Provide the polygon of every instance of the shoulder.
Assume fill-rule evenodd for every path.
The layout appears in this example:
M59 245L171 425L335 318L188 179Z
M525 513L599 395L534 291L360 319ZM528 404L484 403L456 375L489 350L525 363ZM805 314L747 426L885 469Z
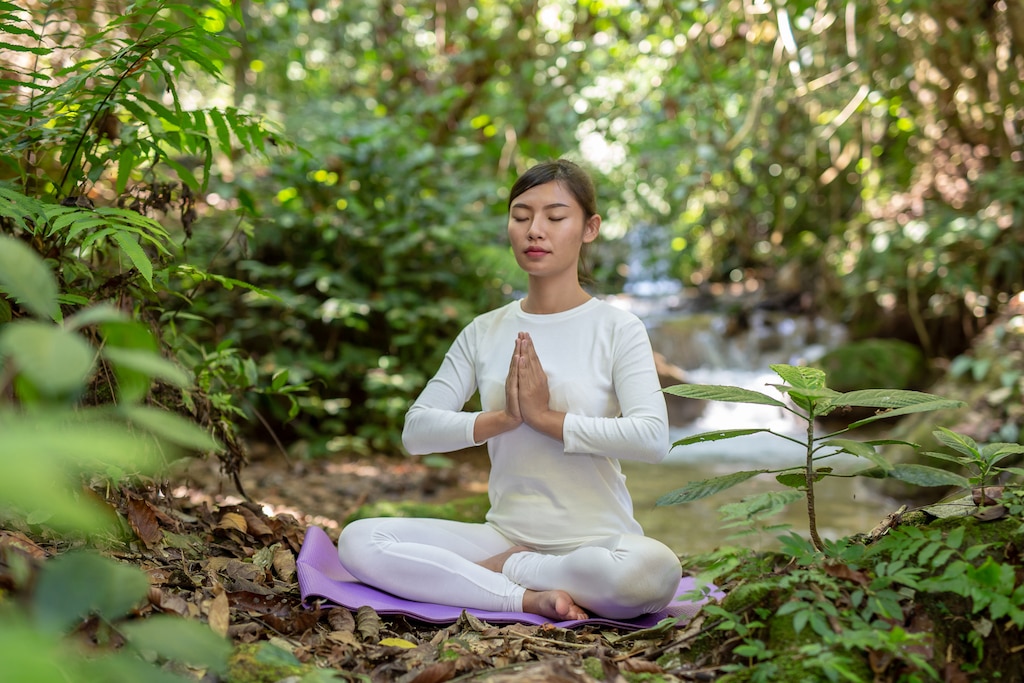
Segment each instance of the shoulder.
M622 328L635 330L646 331L646 327L637 315L630 311L612 304L605 300L596 300L593 309L593 314L607 324L617 328Z
M518 308L518 302L514 301L513 302L487 312L478 315L462 330L462 336L468 336L473 337L484 334L491 329L512 317L514 317Z

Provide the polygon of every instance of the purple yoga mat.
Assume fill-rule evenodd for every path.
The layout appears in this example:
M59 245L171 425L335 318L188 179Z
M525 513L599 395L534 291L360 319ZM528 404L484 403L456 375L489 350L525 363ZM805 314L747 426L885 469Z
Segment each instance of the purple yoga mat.
M653 627L666 617L680 617L680 626L698 611L701 605L709 599L720 599L724 596L715 586L709 586L706 591L707 597L698 601L681 600L677 597L692 592L698 584L692 577L683 577L680 582L676 600L663 611L628 620L618 620L595 617L590 619L555 622L538 615L519 612L496 612L406 600L359 582L341 564L335 545L323 529L314 526L307 529L297 562L297 573L303 603L307 605L318 599L351 609L368 606L381 614L399 614L432 623L455 623L464 611L490 623L526 623L540 625L553 622L555 626L567 628L589 624L607 625L630 630L635 630Z

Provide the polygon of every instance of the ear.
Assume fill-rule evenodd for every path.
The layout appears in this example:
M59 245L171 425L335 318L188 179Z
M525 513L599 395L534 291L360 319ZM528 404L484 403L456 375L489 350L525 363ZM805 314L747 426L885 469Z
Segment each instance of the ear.
M586 221L583 234L583 243L591 243L598 238L601 221L601 217L599 215L595 214Z

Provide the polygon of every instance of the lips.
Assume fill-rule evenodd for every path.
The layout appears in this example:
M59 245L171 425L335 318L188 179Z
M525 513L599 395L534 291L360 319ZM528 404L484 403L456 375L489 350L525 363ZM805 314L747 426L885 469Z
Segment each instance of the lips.
M549 252L537 247L532 247L527 249L525 253L528 255L535 256L543 255Z

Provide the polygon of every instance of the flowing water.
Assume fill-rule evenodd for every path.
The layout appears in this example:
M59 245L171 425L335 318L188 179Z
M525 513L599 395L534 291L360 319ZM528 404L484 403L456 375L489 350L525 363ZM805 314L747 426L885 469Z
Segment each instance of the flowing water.
M743 470L772 469L804 463L804 448L775 434L760 433L727 440L674 447L664 462L657 465L628 462L621 463L635 504L635 514L648 535L658 538L680 553L691 554L712 550L723 545L751 545L762 548L776 547L779 530L730 539L737 529L726 529L718 508L758 493L785 490L770 474L760 475L716 495L689 504L656 507L658 498L691 482ZM684 372L687 383L728 385L754 390L779 399L784 396L767 384L782 382L768 366L774 363L796 364L814 359L843 339L843 330L819 320L770 312L754 312L739 330L726 314L677 313L641 300L623 300L618 303L634 310L647 322L655 350ZM868 480L857 478L828 478L815 485L818 532L824 538L835 538L869 531L898 505L872 491ZM672 442L691 435L720 429L759 428L803 441L807 426L782 409L769 406L708 402L696 419L672 426ZM805 499L799 499L770 521L774 524L788 524L796 532L806 537L808 524ZM824 463L846 472L864 468L867 461L838 455Z

